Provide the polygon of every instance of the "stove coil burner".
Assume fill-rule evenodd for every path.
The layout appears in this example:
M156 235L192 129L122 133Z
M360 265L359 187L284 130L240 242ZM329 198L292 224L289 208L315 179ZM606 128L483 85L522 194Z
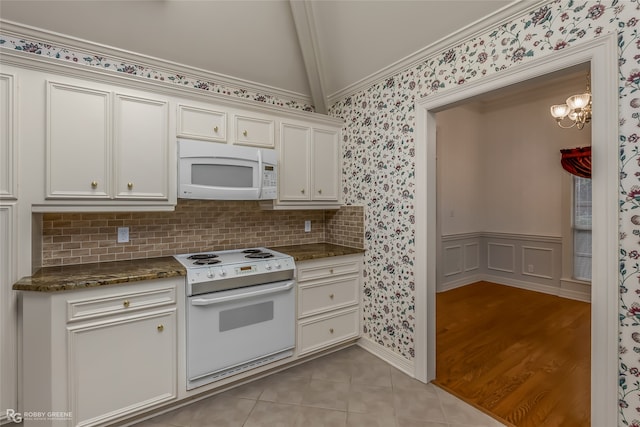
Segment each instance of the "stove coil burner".
M217 264L221 262L218 258L218 254L208 253L204 253L200 254L189 255L188 259L194 260L193 265L212 265Z
M258 251L259 252L252 252L245 256L245 258L256 259L264 259L273 257L274 255L270 253Z
M263 251L259 249L246 249L242 251L242 253L249 254L253 254L262 253Z
M209 258L211 259L200 259L193 262L194 265L213 265L221 263L221 260L217 259L213 259Z
M209 253L205 253L201 254L197 254L191 255L187 259L202 260L218 258L218 256L217 254Z

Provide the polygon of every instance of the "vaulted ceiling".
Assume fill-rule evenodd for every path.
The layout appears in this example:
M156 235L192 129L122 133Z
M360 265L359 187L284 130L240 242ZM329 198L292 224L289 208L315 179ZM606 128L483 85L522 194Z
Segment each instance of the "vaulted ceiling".
M314 104L318 112L324 112L326 106L368 81L382 77L428 50L443 48L459 38L470 35L479 26L488 26L499 22L507 16L534 4L531 0L411 0L199 0L95 0L91 1L35 0L0 0L0 18L6 23L18 23L92 42L189 66L207 72L229 76L251 85L274 89Z

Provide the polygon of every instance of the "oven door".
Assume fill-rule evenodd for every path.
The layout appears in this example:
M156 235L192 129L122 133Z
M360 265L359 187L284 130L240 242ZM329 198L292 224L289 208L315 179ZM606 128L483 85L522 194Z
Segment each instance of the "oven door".
M189 297L187 311L187 389L191 389L293 354L295 343L295 281L283 281Z

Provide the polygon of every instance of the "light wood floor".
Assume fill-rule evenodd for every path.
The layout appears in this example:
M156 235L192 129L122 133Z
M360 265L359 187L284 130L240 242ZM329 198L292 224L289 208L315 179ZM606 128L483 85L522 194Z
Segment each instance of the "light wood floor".
M500 419L518 427L586 427L590 425L590 304L487 282L480 282L437 294L437 339L436 384Z

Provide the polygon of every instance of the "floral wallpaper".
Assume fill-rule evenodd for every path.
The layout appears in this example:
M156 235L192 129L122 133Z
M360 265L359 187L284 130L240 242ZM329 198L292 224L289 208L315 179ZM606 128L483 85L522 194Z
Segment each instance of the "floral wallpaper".
M414 154L415 100L498 72L512 66L612 32L617 32L619 50L620 146L620 274L619 397L620 425L640 427L640 210L640 34L640 0L577 1L556 0L545 3L505 24L449 49L340 101L331 107L330 114L345 119L343 147L343 188L345 203L364 204L368 213L365 226L364 332L369 338L409 359L414 358L414 236L415 232L414 219L415 167Z
M340 101L331 107L330 114L345 119L343 150L343 188L345 203L364 205L367 213L365 225L364 332L371 339L410 360L414 358L414 262L414 232L415 155L414 150L415 100L433 93L449 89L565 48L613 32L619 35L619 147L620 151L619 316L619 425L640 427L640 209L640 44L640 0L608 0L592 1L552 0L500 26L425 59L420 63ZM105 70L246 99L303 110L314 110L311 106L237 88L231 88L193 76L186 76L153 69L149 67L0 33L0 49L18 50L30 55L39 55Z
M121 73L181 86L181 87L198 89L209 92L262 102L268 104L308 111L314 111L314 107L297 101L280 99L270 94L254 92L243 88L228 87L197 76L188 76L161 70L155 70L147 66L124 61L79 50L54 46L43 42L27 39L9 34L0 33L0 48L15 50L27 53L101 69L117 73Z

